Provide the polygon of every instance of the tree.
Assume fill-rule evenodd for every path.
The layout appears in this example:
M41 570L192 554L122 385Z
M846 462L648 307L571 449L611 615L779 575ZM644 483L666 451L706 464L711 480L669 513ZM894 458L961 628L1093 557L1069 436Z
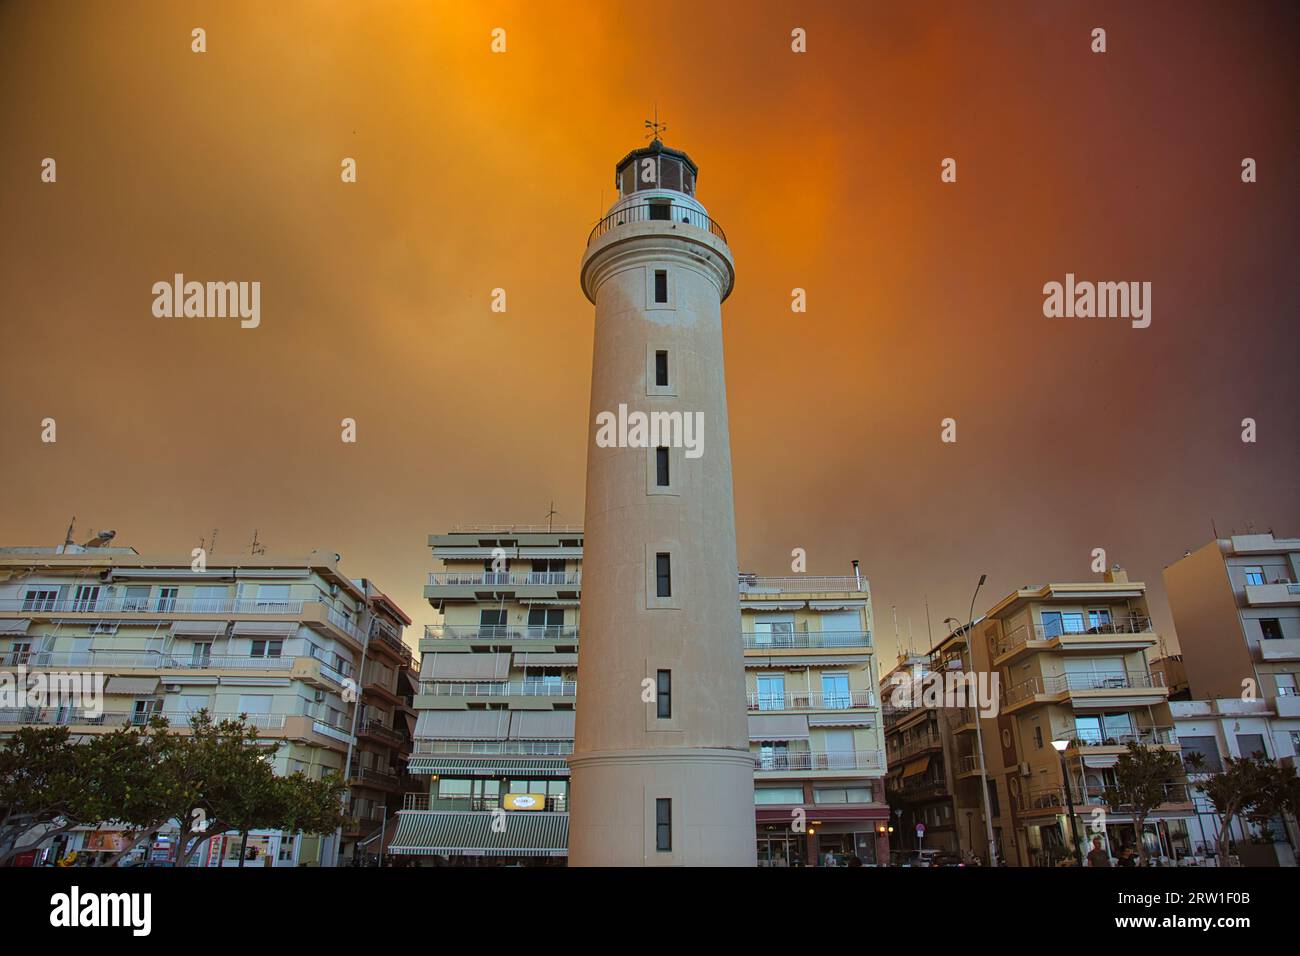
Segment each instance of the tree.
M1264 826L1274 816L1283 812L1296 812L1296 778L1293 771L1269 761L1262 753L1240 758L1225 757L1223 772L1209 774L1198 785L1213 806L1219 823L1216 844L1221 865L1228 865L1230 858L1232 824L1242 817ZM1204 762L1200 754L1189 754L1185 763L1196 772L1203 772Z
M1106 803L1114 809L1127 808L1133 813L1141 865L1147 865L1147 852L1143 836L1145 820L1154 809L1168 801L1168 786L1184 774L1183 764L1177 755L1163 749L1146 747L1134 741L1129 741L1126 753L1120 755L1114 769L1114 783L1106 787L1103 796Z
M107 782L113 773L113 766L103 747L87 748L80 746L73 740L67 727L21 727L6 741L0 751L0 865L7 865L18 855L37 848L45 841L83 824L96 822L102 810L102 801L95 787L86 787L85 780ZM18 842L27 833L34 837L26 844Z

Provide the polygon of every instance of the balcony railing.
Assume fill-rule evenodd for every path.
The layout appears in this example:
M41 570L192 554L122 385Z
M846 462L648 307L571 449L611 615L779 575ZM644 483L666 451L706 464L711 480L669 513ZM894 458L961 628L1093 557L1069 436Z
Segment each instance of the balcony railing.
M721 227L696 207L672 202L647 202L622 206L600 220L589 234L587 245L608 231L619 226L636 222L662 221L688 224L709 232L726 243L726 237Z
M871 631L792 631L790 632L742 632L744 649L827 648L868 648L872 646Z
M1018 800L1021 810L1060 810L1068 807L1064 787L1049 785L1031 788L1019 795ZM1119 813L1129 806L1123 803L1113 806L1106 802L1104 786L1092 785L1083 787L1076 783L1071 787L1071 797L1077 810L1084 807L1108 806ZM1161 805L1191 803L1191 794L1187 783L1170 783L1162 785L1163 797Z
M1070 674L1044 678L1035 677L1014 686L1006 692L1006 703L1011 704L1039 695L1052 695L1068 691L1159 688L1164 686L1162 674L1102 674Z
M529 640L578 640L578 629L574 627L556 626L453 625L434 624L425 626L424 635L426 639L453 640L494 640L506 641Z
M1047 641L1062 637L1104 636L1154 633L1150 618L1136 615L1129 618L1090 625L1081 624L1077 626L1061 625L1020 625L997 644L997 655L1000 656L1030 641Z
M396 774L371 768L360 768L354 771L354 784L371 784L381 786L398 786L401 778Z
M842 693L801 693L797 692L775 693L747 693L748 710L753 711L837 710L875 706L874 695L868 690L853 690Z
M808 751L792 751L783 753L753 752L755 770L766 772L833 770L878 769L885 766L883 755L880 751L844 751L830 752Z
M860 580L854 576L822 576L800 575L765 577L741 573L739 577L739 590L741 594L830 592L841 592L866 591L869 583L865 577Z
M573 753L573 740L484 740L480 741L434 740L425 738L415 740L412 753L422 755L470 755L493 756L563 756Z
M436 681L420 681L420 693L436 696L471 697L525 696L546 697L571 697L576 695L576 681L547 682L539 681L448 682Z
M147 714L138 715L127 711L105 711L92 715L80 708L36 708L0 708L0 725L63 726L114 726L130 724L145 725L151 715Z
M405 644L397 631L378 621L372 623L370 638L372 642L378 641L395 650L405 660L409 660L412 655L411 649Z
M502 796L433 796L428 793L409 793L404 795L403 810L412 811L466 811L489 812L502 808ZM561 794L546 796L544 810L558 812L567 812L567 797Z
M564 571L557 572L429 572L428 585L433 586L462 587L506 587L511 586L580 587L582 571Z
M395 745L400 745L406 741L405 735L401 732L376 719L368 719L362 725L359 733L387 741Z
M583 532L583 525L561 524L549 525L531 524L464 524L452 526L449 533L456 534L462 533L469 534L492 534L559 533L570 534Z
M904 759L929 749L942 746L942 737L938 734L924 734L913 737L906 743L895 749L894 754L898 759Z
M1062 735L1061 739L1069 740L1071 748L1110 747L1125 747L1130 743L1136 743L1146 747L1177 744L1178 740L1174 728L1141 728L1130 732L1112 733L1103 731L1075 730Z
M296 658L291 656L257 657L246 655L170 655L152 651L92 651L81 652L33 652L14 662L32 668L99 669L144 669L148 670L193 669L292 670Z
M315 602L214 599L195 599L102 596L91 598L16 598L0 599L0 611L46 615L68 613L105 614L113 613L163 615L201 614L246 616L251 615L284 615L301 616L305 604Z

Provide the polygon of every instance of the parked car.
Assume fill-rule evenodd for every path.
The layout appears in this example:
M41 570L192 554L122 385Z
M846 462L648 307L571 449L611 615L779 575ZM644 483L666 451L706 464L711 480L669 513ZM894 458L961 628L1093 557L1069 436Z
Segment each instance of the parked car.
M941 851L931 849L909 850L902 855L898 865L906 867L930 867L939 865L935 862Z

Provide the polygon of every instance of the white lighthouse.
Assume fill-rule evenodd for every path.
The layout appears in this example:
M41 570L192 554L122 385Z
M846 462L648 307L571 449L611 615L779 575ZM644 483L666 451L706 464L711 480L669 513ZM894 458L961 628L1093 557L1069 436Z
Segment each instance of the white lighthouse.
M616 165L617 201L590 235L581 270L581 286L595 309L577 711L571 771L570 864L594 866L755 865L754 763L748 749L729 434L720 308L734 285L734 262L723 232L695 197L697 166L685 153L665 147L657 138Z

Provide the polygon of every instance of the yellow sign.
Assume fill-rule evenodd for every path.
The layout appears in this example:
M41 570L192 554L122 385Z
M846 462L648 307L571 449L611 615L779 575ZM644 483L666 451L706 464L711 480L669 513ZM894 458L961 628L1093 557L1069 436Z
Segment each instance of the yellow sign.
M545 794L527 793L525 794L508 794L503 796L503 808L510 810L544 810L546 806L546 798Z

